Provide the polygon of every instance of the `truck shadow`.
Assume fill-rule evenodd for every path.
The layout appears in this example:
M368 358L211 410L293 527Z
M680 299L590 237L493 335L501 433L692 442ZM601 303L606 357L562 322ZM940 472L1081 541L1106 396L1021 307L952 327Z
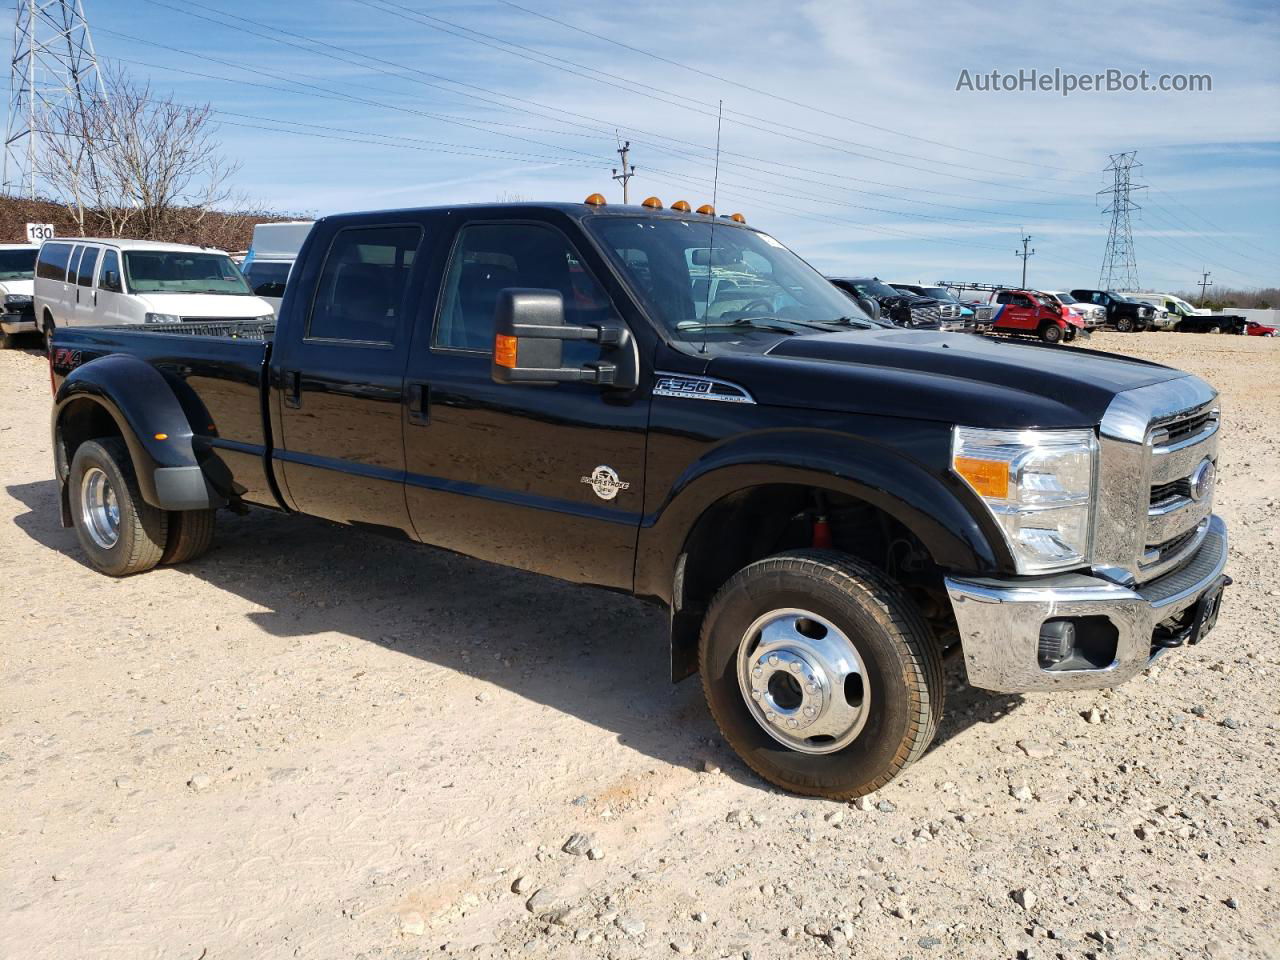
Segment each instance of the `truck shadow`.
M670 685L666 611L624 595L576 585L311 519L254 510L247 518L221 513L217 541L208 555L181 567L181 572L236 595L259 607L247 619L276 637L307 637L334 630L475 678L575 716L614 735L618 742L674 766L699 770L704 759L714 759L728 775L745 784L772 790L734 757L708 716L697 680ZM8 486L7 492L28 508L14 523L35 542L89 567L72 530L60 528L54 480ZM1007 697L995 700L966 686L959 666L960 693L948 689L949 708L933 750L974 724L996 722L1014 703ZM956 662L948 672L949 689L956 685Z

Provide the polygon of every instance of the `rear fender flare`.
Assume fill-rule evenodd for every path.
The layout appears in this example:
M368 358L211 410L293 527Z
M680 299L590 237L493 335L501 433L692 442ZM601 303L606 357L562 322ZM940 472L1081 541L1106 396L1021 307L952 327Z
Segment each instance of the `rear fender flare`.
M58 480L65 485L71 463L62 438L68 415L83 403L94 403L113 419L129 450L143 499L162 510L207 509L226 505L227 499L208 481L197 455L194 430L171 385L159 371L140 359L122 354L112 354L89 362L70 371L55 394L52 425Z

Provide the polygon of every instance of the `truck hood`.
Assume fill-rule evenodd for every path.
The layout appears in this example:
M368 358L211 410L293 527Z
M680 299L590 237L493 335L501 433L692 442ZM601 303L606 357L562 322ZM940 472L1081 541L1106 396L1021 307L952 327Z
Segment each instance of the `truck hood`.
M137 299L145 306L147 312L171 314L190 319L217 318L246 319L274 314L272 307L257 296L214 294L181 294L148 293L137 295Z
M960 333L885 329L795 337L779 342L761 354L727 354L710 361L707 374L744 386L760 404L896 416L996 428L1097 426L1110 401L1120 392L1190 375L1165 366L1090 350L1002 340Z
M11 280L7 281L0 281L0 295L18 295L33 296L33 280Z

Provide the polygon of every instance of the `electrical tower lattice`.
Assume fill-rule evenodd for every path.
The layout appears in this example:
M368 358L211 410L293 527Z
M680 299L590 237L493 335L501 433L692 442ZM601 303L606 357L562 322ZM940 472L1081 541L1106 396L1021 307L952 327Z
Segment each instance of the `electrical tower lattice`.
M1111 213L1111 222L1099 280L1099 288L1105 290L1123 290L1132 291L1140 289L1131 223L1131 212L1142 208L1130 198L1133 191L1145 189L1145 185L1132 183L1133 169L1143 166L1136 159L1136 150L1112 155L1106 171L1114 172L1114 181L1111 187L1098 191L1099 195L1108 194L1112 197L1103 213Z
M72 109L83 114L89 104L106 96L82 0L17 0L10 78L10 91L2 185L6 193L36 197L41 139L50 135L47 118L56 111Z

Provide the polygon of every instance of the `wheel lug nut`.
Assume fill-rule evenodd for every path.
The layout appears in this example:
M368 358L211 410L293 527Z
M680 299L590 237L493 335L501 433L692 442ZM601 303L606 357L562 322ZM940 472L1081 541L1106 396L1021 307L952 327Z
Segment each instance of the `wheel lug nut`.
M753 677L759 678L763 676L763 671L761 667L756 667L753 671Z
M816 715L816 710L812 707L806 707L804 711L805 715L811 718Z
M793 662L790 664L790 668L793 673L799 673L802 668L801 664L797 662Z
M796 719L787 719L787 727L795 729L798 725Z
M775 654L771 654L768 659L770 665L776 666L779 662L779 657Z
M810 681L807 688L809 692L814 693L818 692L819 688L817 682Z
M762 695L761 691L758 689L752 689L752 695L754 699L760 699Z

